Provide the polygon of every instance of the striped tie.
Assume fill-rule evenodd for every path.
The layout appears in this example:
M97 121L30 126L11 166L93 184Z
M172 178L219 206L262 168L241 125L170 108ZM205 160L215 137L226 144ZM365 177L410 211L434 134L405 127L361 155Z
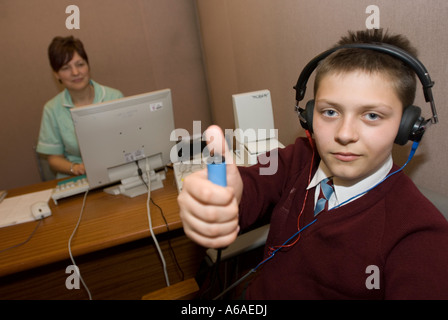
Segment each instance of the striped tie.
M320 184L320 193L317 201L316 204L314 212L314 216L316 216L321 212L328 209L328 201L333 193L334 191L333 186L333 182L331 178L325 178L327 179L322 180Z

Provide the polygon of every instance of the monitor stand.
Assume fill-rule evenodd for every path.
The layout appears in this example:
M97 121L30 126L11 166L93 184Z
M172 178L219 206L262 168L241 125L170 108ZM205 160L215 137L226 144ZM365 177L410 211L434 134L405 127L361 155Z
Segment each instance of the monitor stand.
M109 194L116 195L122 194L126 196L132 198L144 194L148 193L147 185L142 180L142 178L147 182L146 174L145 173L141 176L143 177L135 176L123 179L122 179L120 184L116 185L103 189L103 191ZM163 188L163 181L167 177L164 170L156 173L153 171L151 171L150 176L150 186L151 191Z

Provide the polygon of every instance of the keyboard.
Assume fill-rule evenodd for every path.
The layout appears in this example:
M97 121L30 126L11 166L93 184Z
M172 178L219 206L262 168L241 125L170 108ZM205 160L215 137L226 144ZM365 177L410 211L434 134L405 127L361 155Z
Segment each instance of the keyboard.
M58 182L57 186L53 190L51 197L57 206L57 200L65 198L85 192L89 190L89 186L86 175L80 175L82 176L77 176L69 179Z
M200 163L186 162L178 162L173 164L173 169L176 183L179 194L181 192L182 188L183 181L185 177L192 173L206 168L206 164L202 160ZM197 159L195 162L198 161Z

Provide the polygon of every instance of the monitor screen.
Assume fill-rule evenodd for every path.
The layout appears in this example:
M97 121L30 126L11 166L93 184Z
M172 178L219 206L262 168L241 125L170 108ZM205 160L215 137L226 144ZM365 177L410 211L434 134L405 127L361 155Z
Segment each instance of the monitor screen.
M101 187L138 175L138 168L144 171L150 165L151 170L163 169L170 161L170 152L176 141L170 141L170 136L174 128L174 121L171 92L170 88L143 94L123 98L98 104L70 109L72 116L83 162L85 166L90 189Z

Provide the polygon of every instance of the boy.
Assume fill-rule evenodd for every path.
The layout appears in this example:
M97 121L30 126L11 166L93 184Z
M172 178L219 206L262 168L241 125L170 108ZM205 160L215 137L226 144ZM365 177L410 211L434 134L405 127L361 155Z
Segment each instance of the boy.
M220 248L232 243L240 231L244 230L266 215L270 215L270 230L266 243L264 262L257 270L256 276L247 288L245 297L249 299L448 299L448 223L438 210L421 194L410 179L401 170L386 179L387 175L400 169L393 164L391 155L403 112L403 107L413 104L416 87L415 75L409 67L389 55L365 49L342 49L336 51L321 62L316 72L314 95L313 129L314 141L298 138L294 144L278 151L278 171L273 175L259 175L259 165L247 168L238 168L232 164L227 165L227 188L216 186L206 180L206 172L199 172L186 178L178 199L185 232L191 239L206 247ZM404 37L385 34L380 29L350 33L337 44L382 42L397 46L415 56L415 51ZM327 206L320 212L314 212L320 190L329 190L319 183L329 177L333 182ZM225 144L220 129L213 125L206 133L214 139L208 147L219 152Z

